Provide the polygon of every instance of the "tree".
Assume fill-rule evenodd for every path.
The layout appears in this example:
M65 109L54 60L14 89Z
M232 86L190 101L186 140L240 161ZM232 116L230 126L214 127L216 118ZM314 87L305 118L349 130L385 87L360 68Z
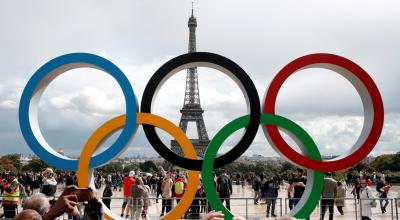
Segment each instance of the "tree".
M295 166L289 162L285 161L286 162L283 162L280 168L280 173L283 173L287 171L292 171L296 169L296 166Z
M0 160L0 172L13 171L17 171L17 170L13 163L9 158L5 157L1 157Z
M103 171L102 172L110 174L111 173L121 171L119 172L123 171L123 166L121 162L113 162L109 163L100 168L96 169L99 171Z
M367 171L372 168L368 166L368 164L363 161L362 161L358 163L351 168L357 171L366 170L367 168Z
M143 163L139 164L139 166L140 170L145 172L158 171L158 169L156 165L153 161L146 161Z
M131 171L135 171L139 169L139 164L137 163L131 163L129 164L124 166L124 173L129 173Z
M20 154L10 154L3 156L8 159L12 162L14 166L17 170L21 170L22 166L22 164L20 160L21 156Z
M22 171L32 171L37 173L42 171L47 168L49 168L49 167L54 169L54 167L50 166L40 159L33 159L29 161L27 165L25 165L22 167Z
M400 171L400 165L399 167L400 161L400 153L396 153L396 154L383 155L376 157L372 163L370 165L374 170L381 171L394 171L392 172Z

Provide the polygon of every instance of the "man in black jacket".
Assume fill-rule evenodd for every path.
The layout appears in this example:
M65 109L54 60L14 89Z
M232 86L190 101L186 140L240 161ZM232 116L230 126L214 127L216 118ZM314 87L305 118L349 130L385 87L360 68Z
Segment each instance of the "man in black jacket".
M232 184L230 179L228 175L227 174L225 169L223 169L222 172L222 174L218 177L217 182L217 190L222 203L223 203L225 199L227 209L230 210L230 195L231 195L233 191L232 188Z
M391 185L386 185L384 178L380 177L379 176L378 184L377 182L376 189L379 194L380 201L380 205L382 213L386 213L386 208L389 203L388 198L387 200L388 193L390 186Z

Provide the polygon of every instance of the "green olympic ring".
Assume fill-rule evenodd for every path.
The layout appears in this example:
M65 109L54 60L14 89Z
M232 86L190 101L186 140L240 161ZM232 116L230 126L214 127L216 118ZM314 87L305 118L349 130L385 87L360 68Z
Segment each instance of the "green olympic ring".
M231 220L235 215L223 205L218 196L214 184L213 170L214 164L214 159L216 156L219 149L227 138L236 131L247 126L249 122L249 116L247 115L236 119L224 126L214 137L207 148L203 160L208 162L203 163L202 168L202 177L206 196L210 203L212 208L217 211L222 211L225 219ZM278 126L291 137L295 140L304 154L315 160L321 160L321 156L317 146L308 133L298 125L289 119L276 115L275 114L262 114L260 119L262 124L268 124ZM300 200L289 215L300 219L308 218L315 208L319 201L323 189L324 175L322 172L307 169L307 186Z

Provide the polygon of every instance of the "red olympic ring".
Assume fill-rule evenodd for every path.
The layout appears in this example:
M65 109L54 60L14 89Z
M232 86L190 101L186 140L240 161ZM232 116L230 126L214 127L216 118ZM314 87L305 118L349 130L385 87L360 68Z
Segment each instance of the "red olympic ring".
M311 54L299 58L286 65L275 77L271 83L266 93L264 105L263 109L264 113L275 114L275 108L277 95L281 87L286 79L297 71L307 68L314 67L319 67L332 70L340 74L350 81L357 89L362 99L364 108L364 125L359 139L350 151L346 152L346 154L332 160L320 161L311 159L298 153L287 144L279 132L277 127L272 125L265 125L263 130L268 140L275 149L286 158L297 165L304 168L326 172L332 172L345 169L352 166L367 156L372 150L377 142L382 131L384 119L384 109L382 99L378 89L373 80L368 73L355 63L343 57L331 54Z

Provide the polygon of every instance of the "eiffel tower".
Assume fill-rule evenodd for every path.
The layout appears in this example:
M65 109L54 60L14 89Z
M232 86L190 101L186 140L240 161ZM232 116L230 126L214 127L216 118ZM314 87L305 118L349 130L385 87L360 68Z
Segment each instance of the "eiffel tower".
M206 129L203 117L203 112L205 111L201 108L200 101L199 89L198 80L198 74L197 69L198 68L195 67L187 69L186 85L184 103L182 109L180 110L181 116L179 126L182 131L186 133L189 122L195 122L197 129L198 139L190 139L196 151L198 157L201 158L203 157L206 148L210 142ZM192 5L192 12L191 16L188 21L189 33L189 40L188 51L189 53L196 52L196 33L197 21L193 13L193 2ZM183 152L176 140L171 140L171 150L177 154L183 156Z

